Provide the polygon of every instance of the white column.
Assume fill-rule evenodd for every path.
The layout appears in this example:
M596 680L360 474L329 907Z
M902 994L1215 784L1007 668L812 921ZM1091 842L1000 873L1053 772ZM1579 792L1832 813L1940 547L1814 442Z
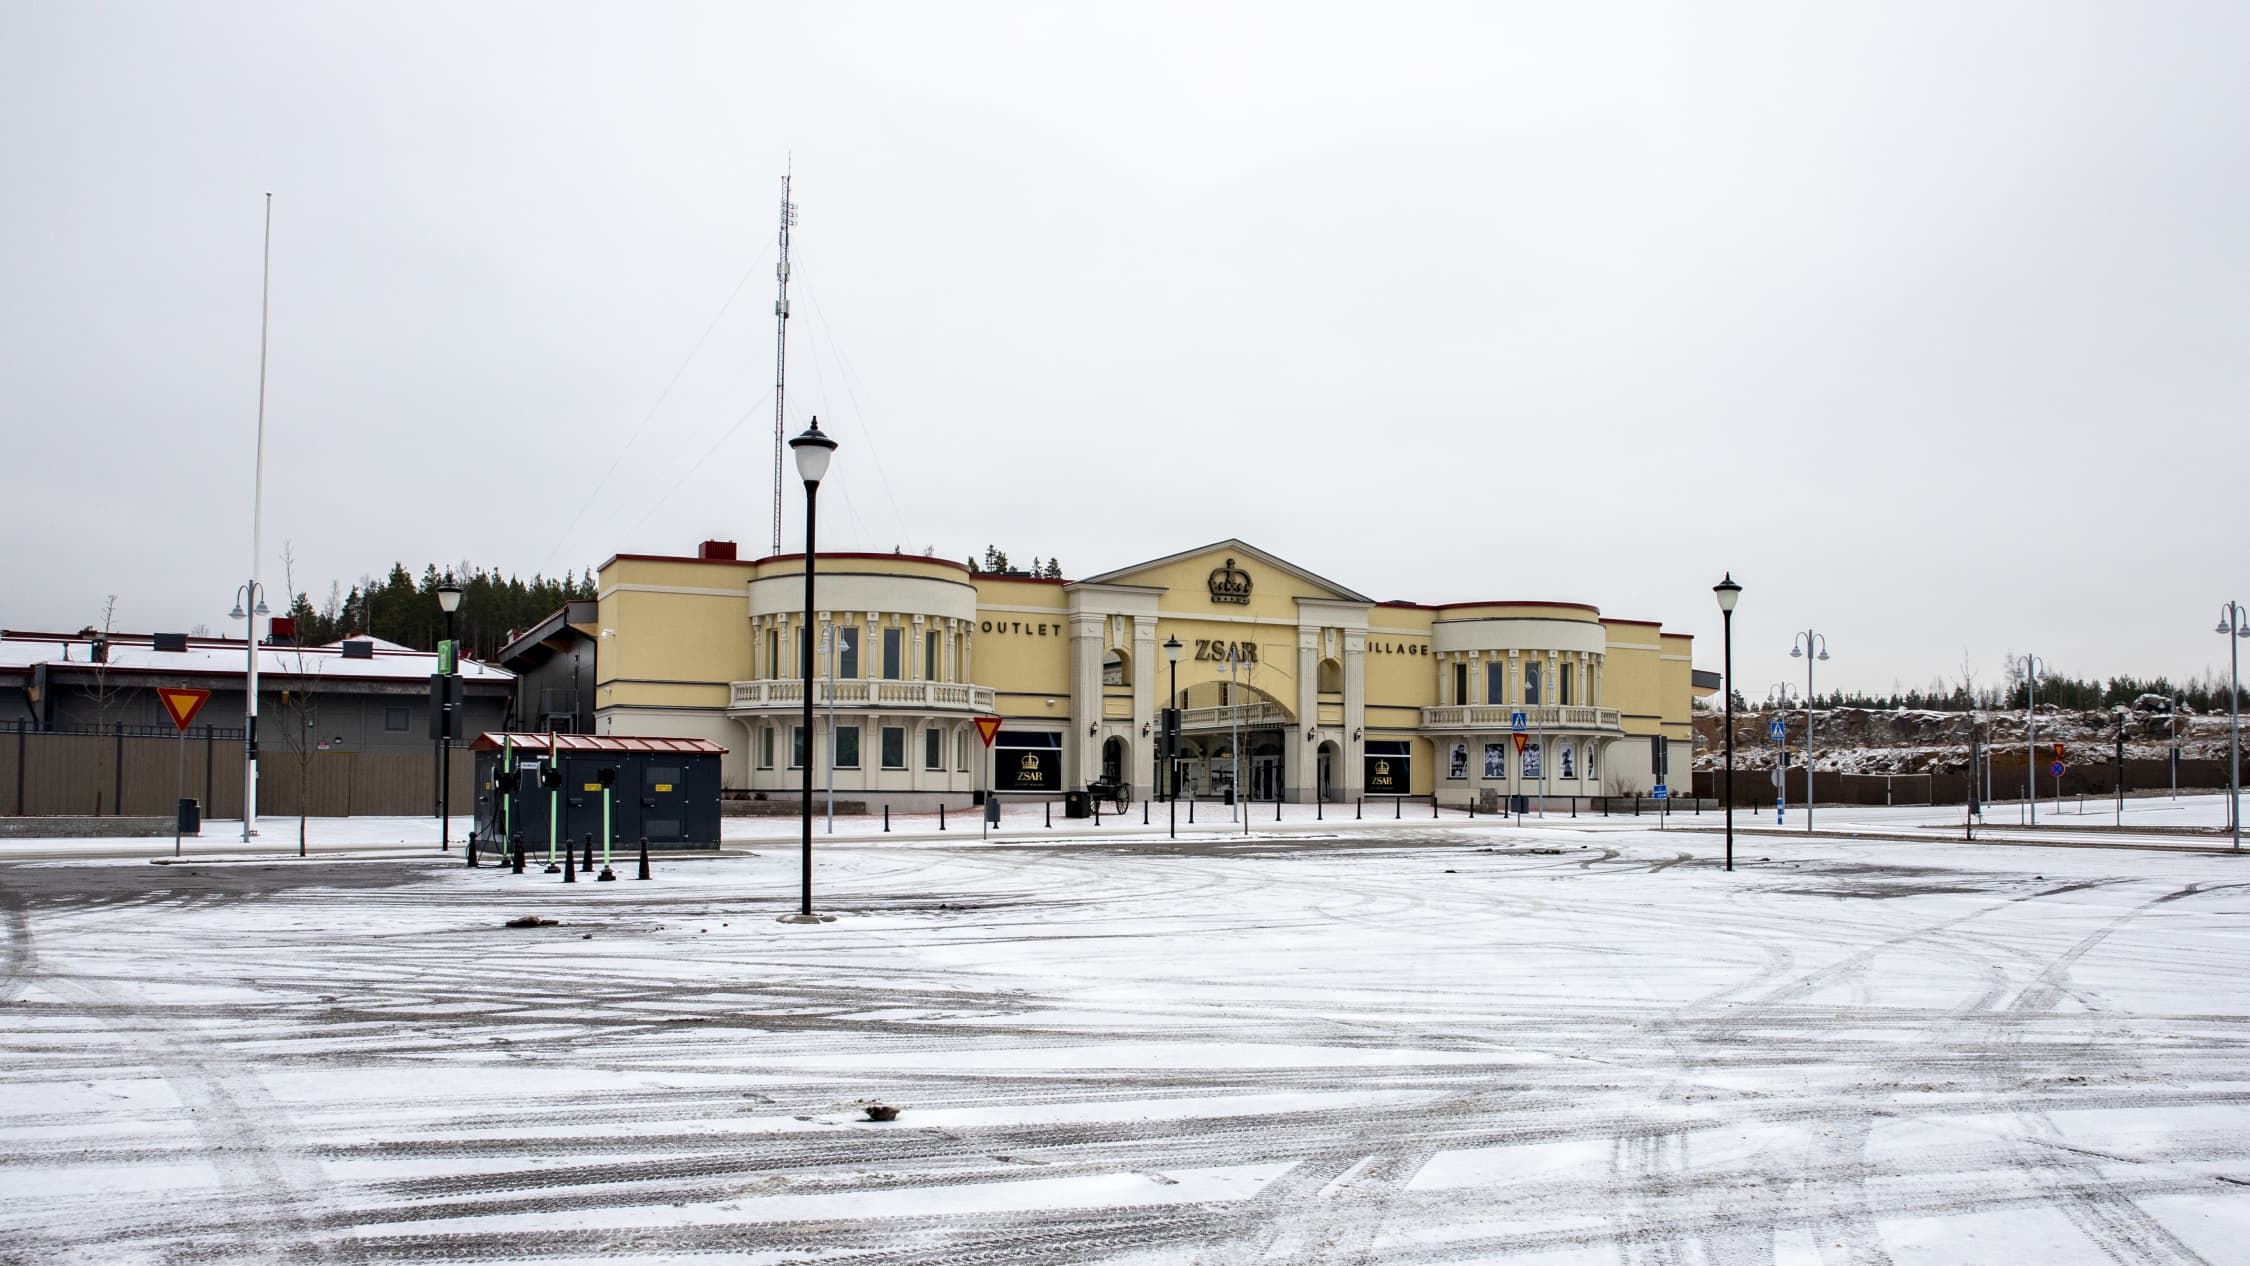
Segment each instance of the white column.
M1363 793L1365 702L1364 694L1365 632L1348 628L1344 631L1343 666L1343 695L1342 734L1338 736L1342 768L1336 771L1337 784L1344 800L1355 800ZM1361 739L1354 742L1353 735L1362 735Z
M1317 776L1314 761L1318 740L1308 741L1305 733L1317 729L1318 707L1318 669L1321 631L1319 627L1300 625L1297 634L1297 723L1284 740L1283 781L1292 793L1288 797L1292 803L1311 803L1317 794Z
M1127 759L1121 774L1143 799L1154 795L1155 762L1151 758L1159 743L1155 729L1155 713L1160 697L1160 675L1165 669L1155 638L1156 618L1134 616L1131 647L1133 675L1133 722L1127 745Z
M1068 618L1070 636L1069 657L1071 679L1069 731L1066 740L1066 751L1075 751L1077 758L1068 765L1071 772L1064 782L1067 790L1081 790L1099 774L1100 727L1103 709L1101 675L1106 617L1097 613L1072 613ZM1090 737L1087 731L1091 725L1096 732Z

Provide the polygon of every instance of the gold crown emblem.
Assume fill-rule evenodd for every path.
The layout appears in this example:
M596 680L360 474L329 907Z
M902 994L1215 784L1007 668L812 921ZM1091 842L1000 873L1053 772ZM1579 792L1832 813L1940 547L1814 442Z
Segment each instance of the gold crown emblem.
M1377 760L1375 767L1375 772L1380 776L1387 776L1390 772L1390 767L1387 760Z
M1233 558L1228 558L1222 567L1209 572L1208 587L1213 602L1217 602L1247 605L1252 588L1252 582L1248 573L1236 566Z
M1021 757L1019 768L1026 771L1034 771L1040 768L1040 762L1037 755L1028 753Z

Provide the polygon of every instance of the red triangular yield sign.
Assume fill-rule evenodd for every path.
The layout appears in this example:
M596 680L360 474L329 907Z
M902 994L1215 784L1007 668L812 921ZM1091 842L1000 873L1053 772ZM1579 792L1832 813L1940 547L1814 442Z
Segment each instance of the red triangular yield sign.
M1528 736L1521 732L1513 734L1514 744L1518 753L1522 753L1525 749L1528 741Z
M1001 723L1001 718L994 716L982 716L974 718L975 725L984 745L989 748L993 743Z
M185 732L211 693L208 689L164 688L157 692L164 707L178 730Z

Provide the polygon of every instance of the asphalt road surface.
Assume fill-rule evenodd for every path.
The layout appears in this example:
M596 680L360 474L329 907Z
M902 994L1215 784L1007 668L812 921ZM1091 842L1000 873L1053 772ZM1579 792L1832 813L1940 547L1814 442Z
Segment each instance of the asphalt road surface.
M1473 825L1413 832L977 846L959 841L823 846L815 928L776 922L797 900L794 850L668 864L653 882L596 883L402 860L0 865L1 1262L485 1261L1655 1263L2234 1262L2250 1251L2250 862L2200 854L1758 839L1727 875L1708 836ZM875 1101L904 1109L892 1123L865 1119ZM557 926L503 928L528 913Z

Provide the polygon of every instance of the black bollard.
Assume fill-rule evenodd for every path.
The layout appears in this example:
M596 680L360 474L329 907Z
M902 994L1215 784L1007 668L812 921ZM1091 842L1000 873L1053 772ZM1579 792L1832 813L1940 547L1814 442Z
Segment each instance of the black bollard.
M1394 797L1394 820L1400 819L1402 815L1402 809L1403 797Z
M939 807L939 828L941 832L946 830L946 813L945 806L941 803Z
M643 835L639 841L639 859L637 880L648 880L652 878L650 864L649 846L647 837Z
M563 882L567 884L576 883L576 878L574 866L575 858L574 852L566 847L563 851Z
M472 827L468 835L465 847L466 863L467 867L474 868L480 866L477 851L478 841L476 829Z
M512 845L513 857L511 865L512 872L519 875L524 873L525 856L524 851L524 838L521 832L516 832L512 838Z
M1355 820L1360 820L1362 816L1364 797L1355 798Z
M890 816L889 807L886 802L883 812L883 833L889 833L890 829Z
M1096 826L1101 825L1102 814L1101 811L1101 798L1097 796L1092 798L1093 817Z
M1280 822L1282 819L1282 801L1277 793L1275 821Z
M1043 826L1051 829L1051 802L1043 802Z
M1144 808L1143 825L1149 825L1149 801L1144 797Z
M1574 795L1571 799L1571 811L1570 816L1575 819L1578 815L1578 798Z
M594 869L594 841L591 833L587 833L584 838L584 858L581 868L584 873L592 874Z
M1467 803L1467 816L1472 820L1475 818L1476 806L1473 796Z
M1439 817L1439 800L1437 794L1433 792L1432 799L1432 816L1434 820Z
M1316 821L1324 820L1324 801L1316 795Z
M1191 826L1195 821L1195 800L1191 798L1188 803L1190 809L1189 818Z

